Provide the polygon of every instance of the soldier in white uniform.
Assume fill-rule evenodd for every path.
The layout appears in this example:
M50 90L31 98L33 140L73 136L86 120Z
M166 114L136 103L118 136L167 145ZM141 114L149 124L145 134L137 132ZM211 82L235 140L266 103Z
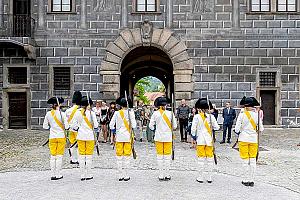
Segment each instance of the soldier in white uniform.
M245 106L244 112L239 115L236 122L235 132L240 134L238 139L239 143L239 148L240 156L243 160L244 174L244 178L242 182L243 185L254 187L254 177L256 169L256 159L258 151L258 133L262 132L264 129L262 122L262 119L260 119L258 114L255 110L254 106L259 106L259 104L254 97L247 97L244 102L244 108Z
M98 123L96 118L96 114L91 110L92 101L91 99L86 97L87 96L83 96L81 102L81 104L82 108L76 112L71 126L73 130L78 131L77 140L78 144L79 156L79 163L81 175L81 181L94 179L91 173L92 163L92 158L94 151L95 143L95 139L94 128L97 128L99 124Z
M50 155L51 153L50 160L51 176L51 180L58 180L63 178L62 173L61 175L62 161L63 157L66 143L65 130L69 129L69 125L67 121L65 113L60 111L60 104L64 102L64 98L55 97L51 97L47 102L48 104L52 104L52 110L47 112L47 113L44 119L43 126L44 129L49 129L50 127L49 141Z
M156 147L157 155L157 162L159 171L159 175L158 177L159 181L170 180L171 178L169 171L171 163L173 134L172 136L173 130L177 128L177 124L176 119L174 115L171 111L166 110L167 103L167 99L164 97L158 97L155 102L155 106L159 108L158 110L153 113L150 120L149 127L151 130L155 131L155 136L154 138Z
M113 116L110 122L109 126L112 131L116 131L116 141L115 145L116 151L117 166L118 172L117 171L119 181L126 181L130 180L130 176L128 174L128 170L130 163L130 158L132 151L132 142L134 142L133 138L134 136L132 133L132 129L135 129L137 124L135 118L134 112L130 110L128 110L128 106L129 106L125 98L118 98L116 102L116 103L122 107L119 111L115 111Z
M66 110L66 116L69 124L72 124L73 119L75 115L75 114L80 107L80 106L82 95L80 91L75 91L72 100L73 106L70 108ZM70 147L71 155L71 159L70 164L79 164L78 161L78 148L77 150L75 146L71 148ZM76 142L76 138L78 133L75 131L71 130L69 133L69 140L71 145L72 145Z
M206 98L201 98L196 102L195 106L199 113L195 115L192 122L191 132L192 138L196 141L197 145L197 153L199 168L199 176L196 180L197 182L202 183L204 182L204 178L205 162L207 165L208 171L207 182L212 184L212 175L214 163L214 150L212 130L217 130L220 128L215 118L212 114L208 113L209 109L209 103L212 109L212 105L210 101L208 103Z

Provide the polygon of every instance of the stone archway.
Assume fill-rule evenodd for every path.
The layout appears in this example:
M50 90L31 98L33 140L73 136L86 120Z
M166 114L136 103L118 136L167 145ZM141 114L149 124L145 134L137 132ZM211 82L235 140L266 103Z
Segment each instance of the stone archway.
M103 83L100 88L100 91L103 92L103 98L107 100L112 100L116 98L120 95L120 91L122 64L125 58L130 52L139 47L154 47L164 52L170 59L173 69L173 77L174 83L175 99L179 100L183 98L191 100L194 85L192 79L193 70L194 68L193 63L187 52L187 48L184 42L173 36L173 32L168 29L160 29L154 28L149 36L150 37L144 37L142 28L137 28L133 29L126 29L120 32L119 37L113 42L109 43L106 49L107 53L100 67L100 73L103 77ZM126 82L121 84L127 84Z

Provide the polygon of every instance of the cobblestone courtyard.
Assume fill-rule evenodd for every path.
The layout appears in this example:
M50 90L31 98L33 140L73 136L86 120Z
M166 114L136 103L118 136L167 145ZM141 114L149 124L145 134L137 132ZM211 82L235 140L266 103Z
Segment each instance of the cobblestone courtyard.
M267 129L261 139L261 145L262 149L257 169L256 184L254 188L246 188L240 184L242 171L238 152L229 145L220 145L216 142L216 151L218 159L213 185L200 185L195 181L197 165L194 149L190 149L189 144L176 142L175 159L171 166L172 180L165 184L157 181L156 158L154 144L145 142L136 144L138 159L131 163L131 172L132 180L127 183L119 183L115 176L116 165L114 152L109 144L100 144L100 156L94 155L94 180L87 182L79 182L79 169L69 164L68 154L65 155L63 170L64 177L63 181L49 181L49 152L47 147L40 147L47 138L49 132L41 131L14 131L0 132L0 199L109 199L197 199L201 198L212 199L232 199L236 198L251 199L300 199L300 147L296 147L299 142L299 129ZM222 133L218 132L218 137Z

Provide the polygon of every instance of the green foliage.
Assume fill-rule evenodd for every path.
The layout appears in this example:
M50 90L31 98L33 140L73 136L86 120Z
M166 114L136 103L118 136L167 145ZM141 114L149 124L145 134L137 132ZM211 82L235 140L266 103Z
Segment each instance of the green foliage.
M149 79L146 79L147 77L140 79L136 84L134 89L138 91L137 99L140 101L141 101L145 104L149 104L150 102L148 98L144 95L146 91L145 88L146 87L148 86L148 88L151 84Z
M160 80L156 78L151 76L147 76L139 80L136 84L134 89L138 91L137 98L137 100L141 101L145 104L149 104L150 102L148 98L144 95L147 92L165 92L165 90L166 90L164 85Z

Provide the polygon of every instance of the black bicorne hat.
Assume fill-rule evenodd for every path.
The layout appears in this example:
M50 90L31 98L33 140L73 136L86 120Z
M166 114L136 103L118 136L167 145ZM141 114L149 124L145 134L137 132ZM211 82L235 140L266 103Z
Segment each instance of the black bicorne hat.
M252 98L253 102L253 106L260 106L260 104L255 97L249 97Z
M81 103L81 101L82 95L80 91L75 91L73 95L72 102L73 103L77 104L75 105L80 105Z
M244 106L246 97L245 95L240 102L240 105L243 106Z
M244 106L247 107L261 106L260 105L258 101L257 101L255 97L247 97L245 100Z
M49 104L56 105L54 104L58 105L58 102L60 104L64 102L64 99L61 97L51 97L47 102L47 104Z
M165 97L159 97L155 99L154 104L155 107L164 106L166 106L168 103L168 99Z
M133 107L133 103L131 99L128 98L126 102L126 98L122 97L120 97L116 100L116 104L120 105L122 107L128 107L129 106L131 109ZM128 104L127 103L128 100Z
M83 106L88 106L88 105L92 106L93 104L93 102L91 98L89 98L89 101L87 97L88 96L83 96L81 100L81 101L80 105Z
M116 105L116 102L110 102L110 105Z
M201 109L209 109L209 108L211 109L212 108L212 104L210 100L208 105L207 100L207 98L201 98L199 99L198 99L195 105L196 108Z

